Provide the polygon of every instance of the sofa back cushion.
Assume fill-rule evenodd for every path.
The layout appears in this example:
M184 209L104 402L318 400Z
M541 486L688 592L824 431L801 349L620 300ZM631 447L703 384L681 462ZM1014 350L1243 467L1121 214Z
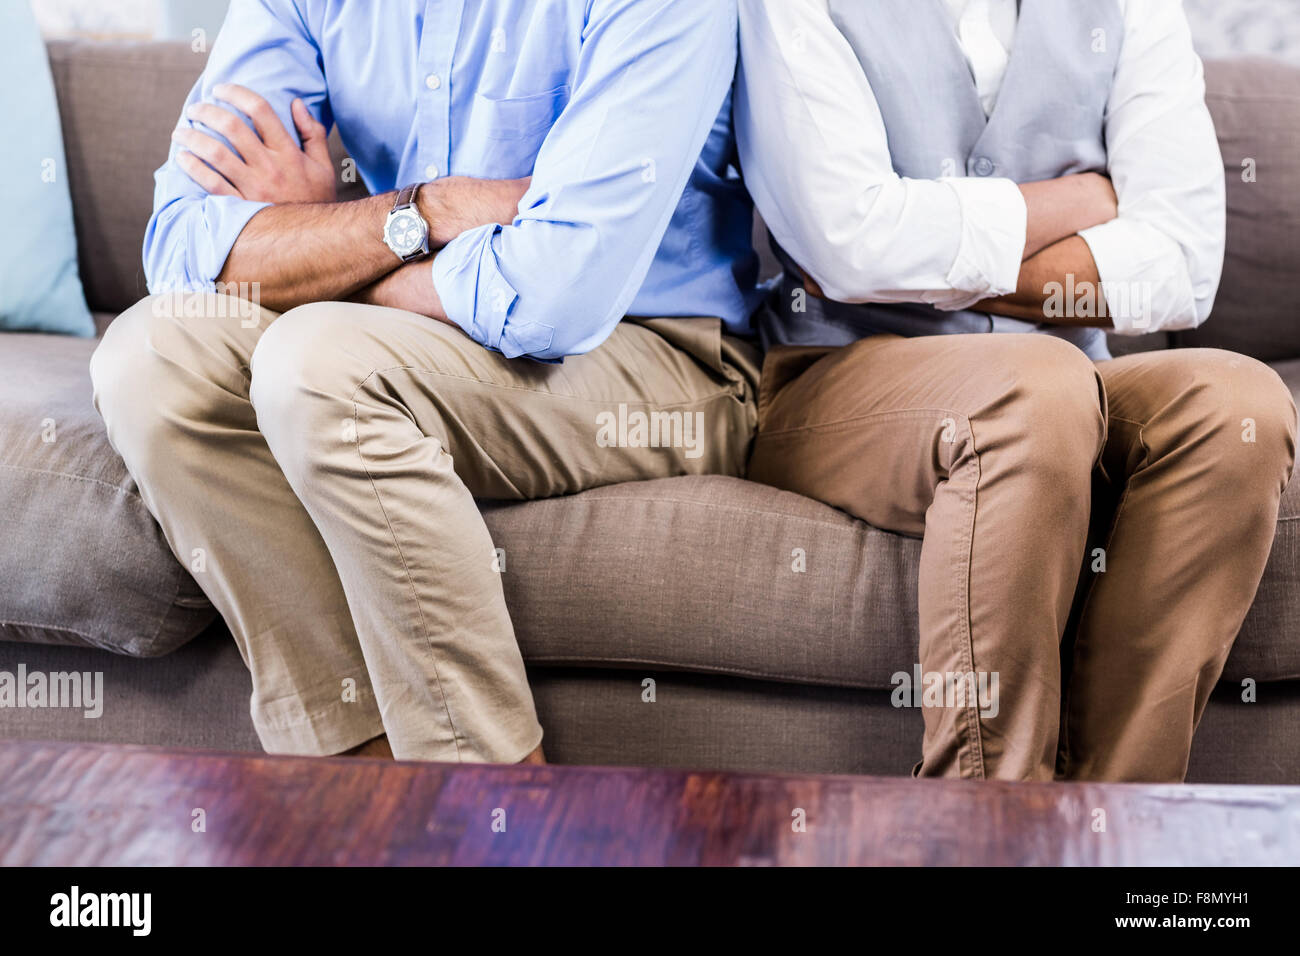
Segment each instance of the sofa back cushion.
M77 229L82 279L88 304L95 311L120 312L146 294L141 258L143 235L152 208L153 172L166 158L171 132L187 94L207 60L184 42L103 43L83 41L54 41L48 47L59 101ZM1214 314L1202 329L1175 335L1176 344L1230 348L1267 360L1300 356L1300 325L1294 299L1294 277L1300 273L1300 69L1267 59L1232 59L1206 63L1209 106L1217 124L1228 176L1228 259ZM1115 342L1120 351L1164 345L1164 335ZM1258 181L1243 181L1242 162L1254 159ZM364 191L359 183L342 187L341 196L357 196ZM337 160L343 155L336 135L330 141ZM766 248L759 223L756 238Z
M1300 356L1300 315L1295 284L1300 274L1300 69L1271 59L1233 59L1206 62L1207 100L1216 125L1225 163L1228 202L1227 251L1222 284L1210 320L1198 330L1175 334L1176 345L1226 348L1269 361Z
M66 146L83 284L92 311L119 313L147 294L142 262L142 242L153 204L153 173L167 158L171 134L187 96L206 64L206 53L193 51L188 42L164 41L121 42L53 41L47 45L58 98ZM330 138L336 168L342 177L344 152L336 134ZM353 198L366 193L361 183L340 184L340 198Z
M76 223L81 273L88 303L94 311L120 312L146 294L142 262L142 240L152 207L154 170L167 158L171 134L187 94L207 59L184 43L103 43L91 41L55 41L47 45L59 102Z

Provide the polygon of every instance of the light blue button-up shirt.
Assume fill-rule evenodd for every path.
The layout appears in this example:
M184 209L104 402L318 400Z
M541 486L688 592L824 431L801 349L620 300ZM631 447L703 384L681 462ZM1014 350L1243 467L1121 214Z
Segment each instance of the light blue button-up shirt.
M292 136L291 100L301 96L322 122L336 125L363 181L373 194L448 175L488 178L534 177L511 226L485 225L464 233L443 248L432 262L434 282L447 316L479 343L506 354L552 360L598 347L623 316L717 316L734 332L746 332L760 296L750 239L751 205L735 173L730 97L736 57L735 0L234 0L206 67L185 105L212 99L212 87L224 82L242 84L267 98ZM143 245L150 290L211 290L241 229L266 204L207 194L175 164L176 144L156 176L155 205Z

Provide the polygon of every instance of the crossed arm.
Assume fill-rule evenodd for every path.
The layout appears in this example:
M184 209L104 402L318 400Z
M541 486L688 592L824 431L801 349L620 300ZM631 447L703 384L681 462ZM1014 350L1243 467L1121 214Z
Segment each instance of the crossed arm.
M1016 292L981 300L970 306L972 310L1035 322L1045 321L1045 303L1051 283L1062 282L1065 276L1073 276L1075 287L1100 284L1099 271L1088 244L1077 234L1085 229L1112 221L1117 216L1117 199L1109 177L1088 172L1019 186L1027 209L1026 242ZM1112 324L1109 316L1068 316L1055 319L1055 323L1107 327ZM825 293L805 269L802 276L806 288L815 296L824 297Z
M323 165L323 135L290 99L300 95L314 117L327 126L335 116L320 62L319 43L290 0L235 3L189 101L194 108L217 99L220 81L245 84L267 98L294 145L307 132L300 157L276 136L280 128L247 120L253 159L203 120L204 130L230 151L224 171L196 154L188 167L202 177L201 165L226 182L198 182L180 162L178 145L156 176L155 204L143 247L150 290L212 288L214 281L257 281L262 303L275 310L318 299L356 298L393 304L452 322L482 346L508 356L554 362L598 347L632 307L709 139L734 75L735 12L730 4L664 0L589 0L581 43L554 63L569 79L562 107L531 160L531 181L439 179L420 190L419 208L430 225L434 258L404 269L380 240L392 196L353 203L332 203L328 181L305 176L310 164ZM393 177L392 168L376 159L403 130L377 118L374 128L352 116L358 149ZM493 144L464 138L463 157L447 164L476 166ZM510 176L524 172L522 156L498 163L487 157L487 166ZM646 116L673 116L673 123L646 122ZM414 156L404 154L399 164L415 168ZM656 175L647 182L645 164L651 163Z
M896 176L876 96L851 47L831 20L825 0L792 0L779 4L741 0L741 80L736 106L736 125L746 182L772 233L813 282L809 289L841 302L927 303L945 311L970 309L1042 323L1113 326L1122 334L1193 327L1206 319L1213 303L1223 259L1225 211L1222 159L1204 98L1203 74L1177 0L1146 0L1126 7L1126 35L1104 122L1108 155L1105 175L1092 173L1018 186L1005 178L914 179ZM1138 296L1143 312L1060 318L1047 305L1058 285L1083 289L1115 286Z
M1075 315L1070 309L1067 315L1048 319L1045 305L1052 283L1065 284L1067 277L1072 277L1075 288L1100 288L1101 276L1089 245L1078 233L1112 221L1118 216L1118 201L1109 177L1091 173L1071 176L1020 186L1027 207L1027 242L1015 292L983 300L971 306L973 310L1027 321L1110 328L1114 322L1109 315Z
M257 283L262 304L278 312L312 301L352 300L407 309L446 321L427 263L402 264L381 239L384 222L393 202L393 193L342 203L336 201L334 172L326 142L327 130L297 98L290 109L302 146L297 145L265 98L239 85L216 86L214 94L250 118L253 129L231 112L214 104L198 103L189 110L189 118L222 135L235 149L197 129L178 129L174 137L182 149L176 156L180 167L210 194L271 203L252 217L235 242L218 277L224 284ZM430 243L436 250L466 230L491 223L510 223L529 180L479 180L451 177L422 187L417 202L431 230Z
M178 129L174 136L182 149L176 157L181 168L210 194L272 203L253 216L232 247L218 280L230 285L257 282L262 304L278 312L313 301L348 300L401 308L448 322L426 263L401 264L380 238L393 193L342 203L336 202L335 179L327 144L327 130L297 98L290 109L302 146L293 140L265 98L233 83L215 87L214 94L249 117L252 129L233 113L213 104L198 103L189 112L189 118L221 134L235 149L196 129ZM1078 283L1100 281L1092 254L1076 233L1116 217L1116 197L1108 178L1095 174L1082 174L1020 187L1028 210L1025 255L1017 293L977 303L975 309L1041 320L1045 284L1071 272ZM436 250L467 229L491 223L510 223L530 180L481 180L453 177L423 186L418 197L419 209L431 228L430 244ZM810 276L809 287L821 293Z

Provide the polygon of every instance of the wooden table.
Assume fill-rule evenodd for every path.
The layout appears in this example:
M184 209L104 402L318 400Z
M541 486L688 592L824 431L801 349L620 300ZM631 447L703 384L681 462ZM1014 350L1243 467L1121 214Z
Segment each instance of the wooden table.
M0 743L0 865L229 865L662 864L704 865L897 864L1202 864L1295 864L1300 861L1300 788L1034 784L565 767L459 766L329 758L310 759L36 742Z

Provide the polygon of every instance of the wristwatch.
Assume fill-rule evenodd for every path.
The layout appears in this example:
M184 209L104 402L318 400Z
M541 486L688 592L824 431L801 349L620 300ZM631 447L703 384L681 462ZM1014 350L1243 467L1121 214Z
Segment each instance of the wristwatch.
M429 256L429 227L416 206L416 197L421 184L417 183L405 187L398 193L394 207L388 215L384 228L383 241L404 264Z

